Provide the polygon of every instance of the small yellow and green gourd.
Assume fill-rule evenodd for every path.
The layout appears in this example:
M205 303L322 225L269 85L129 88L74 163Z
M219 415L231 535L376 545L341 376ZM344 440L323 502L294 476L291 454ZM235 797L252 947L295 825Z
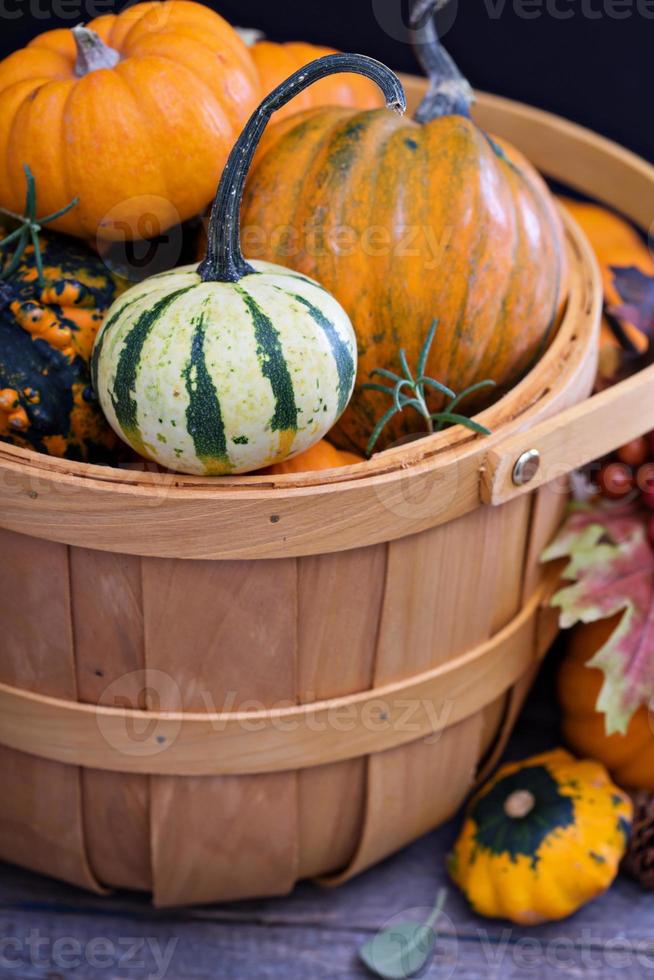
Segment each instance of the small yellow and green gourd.
M578 760L561 748L519 762L504 765L472 800L449 862L449 872L476 912L484 916L504 918L521 925L533 925L566 917L606 890L613 882L628 842L633 808L629 797L611 782L604 766L591 760Z
M98 256L79 242L40 230L42 225L57 215L37 218L36 188L32 172L26 167L27 195L24 215L2 213L0 217L0 392L0 440L56 456L91 462L112 462L117 439L105 421L90 383L89 361L94 340L105 313L121 289L121 284L107 269Z
M276 264L244 261L240 243L240 210L245 180L256 148L272 113L317 80L339 72L358 72L378 83L390 106L404 108L404 93L396 76L382 64L360 55L331 55L314 62L294 74L266 98L245 127L227 162L210 216L207 255L198 267L188 266L152 277L126 291L110 311L95 344L92 369L95 387L107 417L114 430L140 454L171 469L190 474L216 475L251 471L299 454L321 439L345 410L353 390L357 363L356 340L350 320L338 302L315 281Z

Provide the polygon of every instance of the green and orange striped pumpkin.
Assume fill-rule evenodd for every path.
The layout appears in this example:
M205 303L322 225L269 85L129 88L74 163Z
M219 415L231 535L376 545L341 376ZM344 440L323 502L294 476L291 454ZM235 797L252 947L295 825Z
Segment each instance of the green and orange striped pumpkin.
M541 179L519 152L490 138L469 119L471 90L441 46L429 16L421 22L420 54L432 84L414 120L384 110L360 111L349 108L313 108L278 123L266 133L249 179L244 202L244 233L253 257L287 265L320 281L343 305L355 326L359 348L359 381L365 381L373 368L394 368L399 348L405 348L409 364L416 363L426 334L435 317L439 323L427 373L457 391L486 378L496 381L499 394L518 380L532 364L555 331L568 288L562 227L552 197ZM342 448L364 449L375 423L388 405L382 393L357 390L334 435ZM385 433L396 440L421 424L406 412L394 419ZM419 20L435 5L418 1ZM431 410L441 408L438 394L431 393Z
M110 312L96 342L93 358L94 383L107 418L117 433L137 451L163 465L182 472L215 475L244 472L267 466L306 450L322 438L345 409L352 392L356 370L356 339L348 316L333 297L317 283L286 268L261 262L247 263L241 254L239 216L246 175L261 136L271 114L316 80L341 71L357 71L376 81L392 104L404 104L401 85L389 69L363 56L331 55L310 64L292 76L263 102L244 130L232 152L220 182L210 220L207 255L198 268L192 266L157 275L130 289Z
M273 264L256 262L238 283L203 281L194 265L153 277L127 291L109 314L94 353L94 383L107 418L117 434L138 453L170 469L191 474L219 475L252 471L304 451L324 436L347 405L353 387L356 368L356 343L350 321L334 299L316 283Z

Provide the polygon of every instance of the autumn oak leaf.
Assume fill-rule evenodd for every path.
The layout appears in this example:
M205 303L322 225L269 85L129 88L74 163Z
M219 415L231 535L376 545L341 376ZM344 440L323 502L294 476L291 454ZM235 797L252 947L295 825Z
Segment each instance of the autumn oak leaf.
M649 276L634 266L623 267L611 266L614 286L622 301L622 305L610 308L609 312L619 319L632 324L651 340L654 336L654 276Z
M642 705L654 705L654 552L648 540L644 516L633 506L605 508L575 505L555 539L542 556L543 561L570 558L561 578L571 582L554 595L551 605L560 608L560 628L569 628L580 622L587 623L623 613L613 633L587 665L604 671L604 681L596 707L604 714L607 734L626 731L634 712Z

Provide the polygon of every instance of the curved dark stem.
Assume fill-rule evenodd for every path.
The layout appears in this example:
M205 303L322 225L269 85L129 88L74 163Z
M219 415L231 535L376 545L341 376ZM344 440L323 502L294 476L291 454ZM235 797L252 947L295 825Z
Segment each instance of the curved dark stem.
M254 271L243 257L240 244L240 212L245 182L256 150L265 129L273 113L315 82L327 76L338 73L357 73L368 77L379 86L385 97L387 107L402 113L407 107L401 82L391 70L379 62L366 56L354 54L333 54L316 60L295 73L273 91L261 104L249 120L231 152L224 170L212 208L209 224L207 255L197 269L203 281L235 282Z
M413 29L413 47L418 60L429 80L429 90L415 113L415 120L420 123L427 123L438 117L455 114L469 117L473 96L472 88L459 70L454 61L441 44L435 24L434 15L448 4L449 0L414 0L411 13L411 25Z

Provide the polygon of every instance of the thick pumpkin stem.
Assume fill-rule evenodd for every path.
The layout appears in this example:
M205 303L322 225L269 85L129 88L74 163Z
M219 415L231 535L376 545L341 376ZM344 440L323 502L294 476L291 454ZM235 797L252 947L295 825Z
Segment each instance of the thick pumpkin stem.
M255 271L243 258L240 241L240 214L245 182L259 142L272 115L297 95L322 78L339 73L357 73L369 78L377 84L385 96L387 108L403 113L406 109L406 101L401 82L390 69L372 58L355 54L334 54L315 60L292 75L268 96L250 118L231 152L224 170L211 211L208 233L207 254L197 270L203 281L236 282Z
M74 72L77 77L81 77L93 71L113 68L120 60L119 53L104 43L97 33L81 25L72 28L72 32L77 48L77 57Z
M415 121L424 124L444 115L461 115L469 117L472 103L474 98L471 86L461 73L452 58L441 45L433 16L447 4L450 0L414 0L411 15L411 25L414 29L413 40L414 51L422 68L429 80L429 90L415 113Z
M534 808L536 801L533 793L528 790L516 790L508 796L504 803L504 808L505 812L510 818L519 819L526 817Z

